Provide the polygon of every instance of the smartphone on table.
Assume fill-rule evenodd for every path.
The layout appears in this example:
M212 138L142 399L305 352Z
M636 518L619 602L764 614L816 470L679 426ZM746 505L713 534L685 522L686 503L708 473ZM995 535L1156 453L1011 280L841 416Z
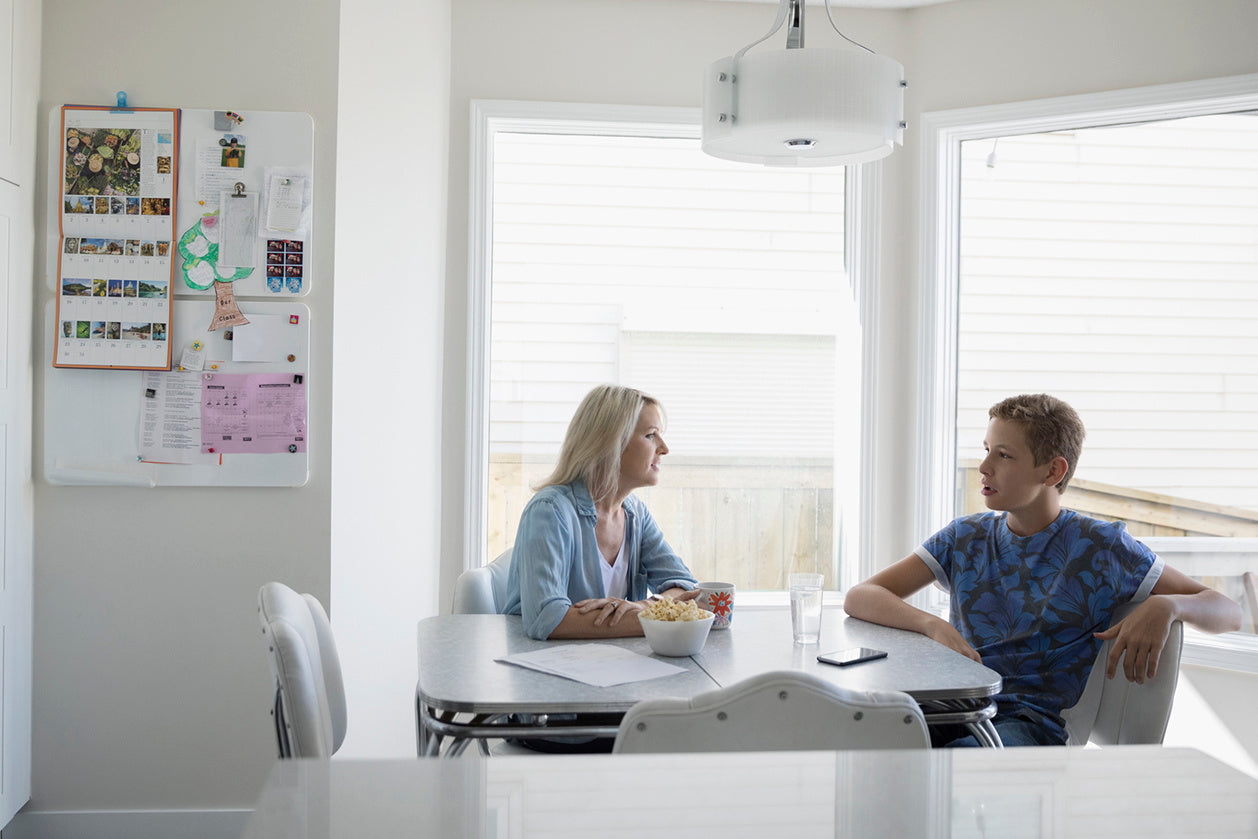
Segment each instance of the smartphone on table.
M861 647L855 647L821 654L816 658L819 662L841 666L846 666L879 659L887 657L887 652L871 648Z

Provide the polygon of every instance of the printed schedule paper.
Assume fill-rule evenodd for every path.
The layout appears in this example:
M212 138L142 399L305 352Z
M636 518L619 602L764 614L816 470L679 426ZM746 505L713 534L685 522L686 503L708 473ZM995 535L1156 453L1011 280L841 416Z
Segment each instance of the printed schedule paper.
M172 283L179 140L179 110L175 109L123 109L64 105L61 124L60 243L58 265L57 327L54 367L170 370L171 362Z
M216 462L214 456L201 454L201 428L200 405L202 389L200 373L194 372L144 372L142 376L143 388L139 447L141 459L146 462L189 464L212 464Z
M201 381L201 450L203 454L276 453L304 453L306 449L306 394L303 374L235 374L203 373Z

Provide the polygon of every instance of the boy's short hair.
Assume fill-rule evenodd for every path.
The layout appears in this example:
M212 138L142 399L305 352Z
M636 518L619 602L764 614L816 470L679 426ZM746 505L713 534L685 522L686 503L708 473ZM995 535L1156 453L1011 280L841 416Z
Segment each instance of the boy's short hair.
M1055 485L1059 492L1064 492L1075 471L1086 432L1080 417L1068 403L1047 394L1023 394L1003 400L989 408L989 418L1010 421L1021 425L1036 465L1043 465L1059 455L1067 461L1067 469L1061 481Z

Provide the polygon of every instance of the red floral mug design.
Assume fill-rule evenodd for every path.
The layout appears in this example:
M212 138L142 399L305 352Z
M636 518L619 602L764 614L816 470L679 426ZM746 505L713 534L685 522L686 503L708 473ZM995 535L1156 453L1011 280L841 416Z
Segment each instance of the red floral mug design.
M728 583L700 583L697 587L701 593L697 600L699 607L714 613L715 617L712 629L719 629L728 628L732 621L735 585Z

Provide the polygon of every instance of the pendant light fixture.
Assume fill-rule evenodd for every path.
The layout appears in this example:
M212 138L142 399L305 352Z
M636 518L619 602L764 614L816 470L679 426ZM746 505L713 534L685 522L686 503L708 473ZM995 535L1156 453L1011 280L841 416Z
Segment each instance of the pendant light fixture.
M824 0L827 17L838 35L860 49L804 49L805 0L781 0L774 25L763 37L709 66L705 80L701 148L709 155L730 160L774 166L824 166L853 164L877 160L891 153L895 144L902 144L904 121L903 99L905 83L902 65L846 37L833 22L829 0ZM787 24L787 49L745 54Z

